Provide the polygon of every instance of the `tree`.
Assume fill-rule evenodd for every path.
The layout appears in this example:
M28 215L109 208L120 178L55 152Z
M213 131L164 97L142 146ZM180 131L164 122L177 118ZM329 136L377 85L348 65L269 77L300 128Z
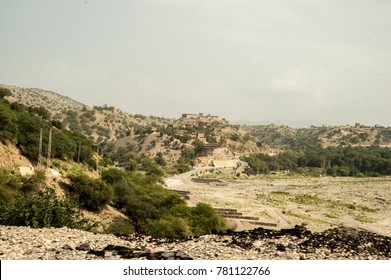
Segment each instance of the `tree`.
M20 112L18 115L18 119L17 123L19 128L18 139L18 145L22 150L24 154L33 159L38 159L38 151L40 132L41 127L45 127L46 123L41 119L39 117L33 116L25 112ZM46 142L48 141L44 141L44 150L46 150Z
M106 184L103 180L99 179L95 179L88 176L84 174L80 174L76 175L70 175L69 178L71 180L72 184L70 188L71 190L76 196L79 202L82 206L88 210L93 211L99 211L108 204L111 200L113 196L113 191L111 185Z
M16 114L9 108L8 104L4 104L3 102L0 102L0 141L15 141L17 137L18 132L17 119Z
M31 114L35 114L40 117L46 120L50 120L51 116L50 112L48 110L41 106L37 107L29 107L29 111Z
M198 203L195 208L192 209L191 223L194 235L203 235L211 233L212 230L221 230L225 229L226 225L224 220L220 218L213 208L209 205L205 203Z
M2 99L7 96L11 96L12 94L9 89L4 88L0 88L0 98Z
M195 155L197 156L201 154L205 149L205 146L203 142L198 139L196 139L193 141L194 151Z
M155 158L154 159L157 164L161 166L166 166L167 164L163 156L162 152L158 152Z
M188 134L184 134L181 138L180 136L180 139L182 143L186 143L193 138L192 137L192 136Z

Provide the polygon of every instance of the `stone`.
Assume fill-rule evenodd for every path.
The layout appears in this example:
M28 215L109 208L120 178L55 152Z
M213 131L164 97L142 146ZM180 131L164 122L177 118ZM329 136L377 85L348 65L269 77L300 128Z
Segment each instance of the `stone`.
M165 252L161 254L162 259L166 259L166 260L171 258L175 259L174 256L175 258L175 253L173 252Z
M87 243L82 243L77 246L76 249L76 250L83 251L88 251L92 249L89 243L85 242Z
M154 254L163 253L166 251L165 248L161 247L155 247L157 248L153 249L153 252Z
M88 254L92 254L95 255L99 257L104 257L105 255L105 251L103 250L90 250L86 253Z
M286 247L282 244L277 244L276 248L278 251L285 252L286 251Z
M75 248L75 244L71 243L68 243L64 245L63 248L63 249L70 250L74 250Z

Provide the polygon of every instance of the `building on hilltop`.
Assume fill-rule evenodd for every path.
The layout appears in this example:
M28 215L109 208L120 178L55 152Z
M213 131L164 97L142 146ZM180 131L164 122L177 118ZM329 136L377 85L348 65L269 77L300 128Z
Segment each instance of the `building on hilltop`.
M182 114L182 118L185 119L194 119L199 117L199 114Z
M184 119L190 120L195 119L204 122L209 123L215 121L220 121L220 117L216 115L209 115L211 114L206 115L202 114L204 113L192 114L185 113L184 115L183 113L181 118Z

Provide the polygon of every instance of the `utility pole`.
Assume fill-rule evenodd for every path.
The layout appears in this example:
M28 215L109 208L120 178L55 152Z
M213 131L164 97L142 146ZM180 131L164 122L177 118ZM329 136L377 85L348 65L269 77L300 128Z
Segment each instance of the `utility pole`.
M40 131L39 145L38 158L38 165L41 165L42 163L42 149L43 133L43 129L41 126Z
M50 125L49 132L49 136L48 147L47 162L47 168L49 168L50 164L51 154L51 150L52 134L52 128Z
M78 163L80 163L81 149L81 141L79 142L78 153Z
M97 150L96 165L96 170L99 171L99 151L100 143L98 142L97 146Z

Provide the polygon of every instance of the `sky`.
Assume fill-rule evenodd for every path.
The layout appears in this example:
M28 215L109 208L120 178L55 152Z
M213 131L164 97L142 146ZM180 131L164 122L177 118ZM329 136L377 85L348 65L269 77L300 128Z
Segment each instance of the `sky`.
M336 125L360 123L368 125L391 125L391 0L146 0L82 0L0 0L0 83L30 88L40 88L57 92L89 105L112 105L129 113L177 118L183 113L200 113L218 115L230 121L245 120L251 121L276 120L309 121L319 124Z

